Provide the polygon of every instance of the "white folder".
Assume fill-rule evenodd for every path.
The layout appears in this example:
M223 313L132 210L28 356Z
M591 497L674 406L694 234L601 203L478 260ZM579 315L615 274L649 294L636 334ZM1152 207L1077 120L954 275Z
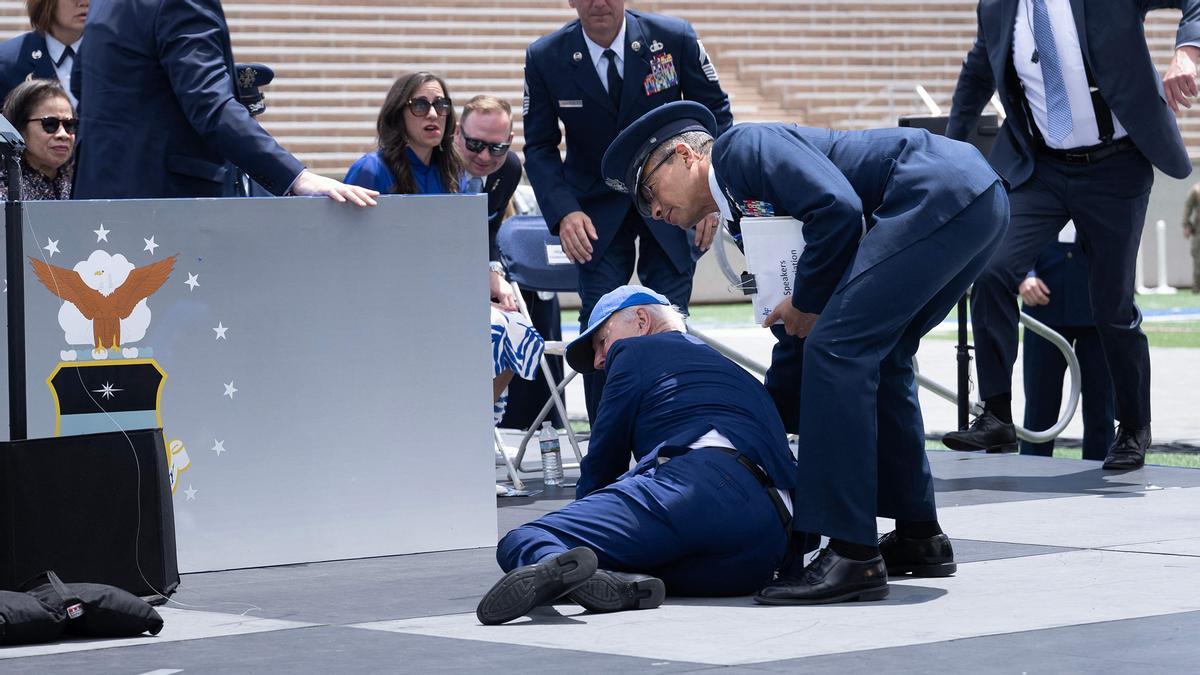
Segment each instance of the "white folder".
M771 217L744 217L740 220L747 271L753 275L757 291L752 297L756 322L761 324L780 302L792 295L797 263L805 247L802 231L802 221L786 216Z

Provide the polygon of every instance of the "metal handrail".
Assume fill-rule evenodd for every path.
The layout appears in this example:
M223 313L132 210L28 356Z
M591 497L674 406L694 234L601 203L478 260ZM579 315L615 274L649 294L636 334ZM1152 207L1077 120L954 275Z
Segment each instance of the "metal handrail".
M1062 433L1073 417L1077 409L1081 390L1081 372L1078 359L1071 345L1064 337L1039 321L1022 312L1018 315L1020 322L1035 333L1048 340L1063 353L1070 374L1071 382L1067 404L1054 425L1044 431L1033 431L1016 424L1017 437L1036 444L1052 440ZM710 345L742 367L761 376L765 375L766 367L690 326L689 332ZM742 284L741 276L735 272L729 262L725 246L726 241L732 243L733 239L723 227L722 236L713 247L719 267L734 289ZM921 374L915 358L914 367L918 384L952 403L957 403L957 393ZM974 400L970 405L971 414L977 415L983 412L982 404Z

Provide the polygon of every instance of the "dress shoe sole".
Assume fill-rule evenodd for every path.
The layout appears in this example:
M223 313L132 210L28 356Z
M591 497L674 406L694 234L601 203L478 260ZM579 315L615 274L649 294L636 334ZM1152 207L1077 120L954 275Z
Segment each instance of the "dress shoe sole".
M957 565L953 562L943 562L945 563L899 565L895 566L887 565L887 570L889 577L900 576L907 576L925 578L939 578L953 576L957 570Z
M1116 461L1105 461L1101 468L1105 470L1134 470L1142 468L1144 465L1144 460L1135 463L1122 460Z
M803 598L765 597L760 594L754 595L754 601L759 604L772 605L806 605L829 604L854 601L875 601L882 600L888 597L890 590L888 586L883 586L875 588L856 590L838 595L818 598Z
M498 625L520 617L539 605L567 594L586 582L597 570L598 562L594 552L585 547L578 547L537 563L512 570L503 577L486 593L477 606L476 616L483 625Z
M943 438L943 443L947 448L957 451L976 451L983 450L990 454L1013 453L1017 453L1018 447L1016 442L990 446L985 446L949 438Z
M570 599L591 612L610 612L643 609L651 609L659 607L665 599L665 585L662 580L654 577L640 575L636 578L625 580L602 569L569 594Z

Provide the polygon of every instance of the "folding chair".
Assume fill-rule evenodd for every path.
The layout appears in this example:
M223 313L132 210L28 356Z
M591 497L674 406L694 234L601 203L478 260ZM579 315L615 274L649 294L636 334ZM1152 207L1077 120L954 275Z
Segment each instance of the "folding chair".
M528 308L520 292L522 288L534 291L557 292L574 292L578 289L576 265L566 258L557 237L551 235L541 216L514 216L503 222L497 235L497 244L511 284L519 311L526 320L532 323ZM523 473L537 473L536 469L528 469L522 466L529 441L538 433L540 426L554 408L564 422L566 435L576 459L576 463L564 464L564 468L577 468L582 460L578 440L568 421L567 411L561 395L576 373L564 364L564 376L561 382L557 382L545 356L564 356L566 343L562 341L547 341L540 363L541 371L549 386L550 397L524 435L520 443L515 464L516 470Z

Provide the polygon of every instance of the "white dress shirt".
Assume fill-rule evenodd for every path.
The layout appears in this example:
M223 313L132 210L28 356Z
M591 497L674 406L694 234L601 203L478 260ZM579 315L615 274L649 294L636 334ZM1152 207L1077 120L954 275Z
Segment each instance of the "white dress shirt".
M48 32L44 34L50 58L55 65L57 76L64 89L73 108L78 106L78 102L71 91L71 74L75 58L74 56L63 59L60 65L59 60L63 55L66 45L50 35ZM82 37L71 45L73 52L77 56L82 41Z
M618 72L624 77L624 58L623 54L626 29L626 22L623 17L621 28L610 46L600 46L589 38L585 30L583 35L592 61L596 70L603 88L607 91L608 87L608 58L603 56L603 52L611 47L616 55L615 60Z

